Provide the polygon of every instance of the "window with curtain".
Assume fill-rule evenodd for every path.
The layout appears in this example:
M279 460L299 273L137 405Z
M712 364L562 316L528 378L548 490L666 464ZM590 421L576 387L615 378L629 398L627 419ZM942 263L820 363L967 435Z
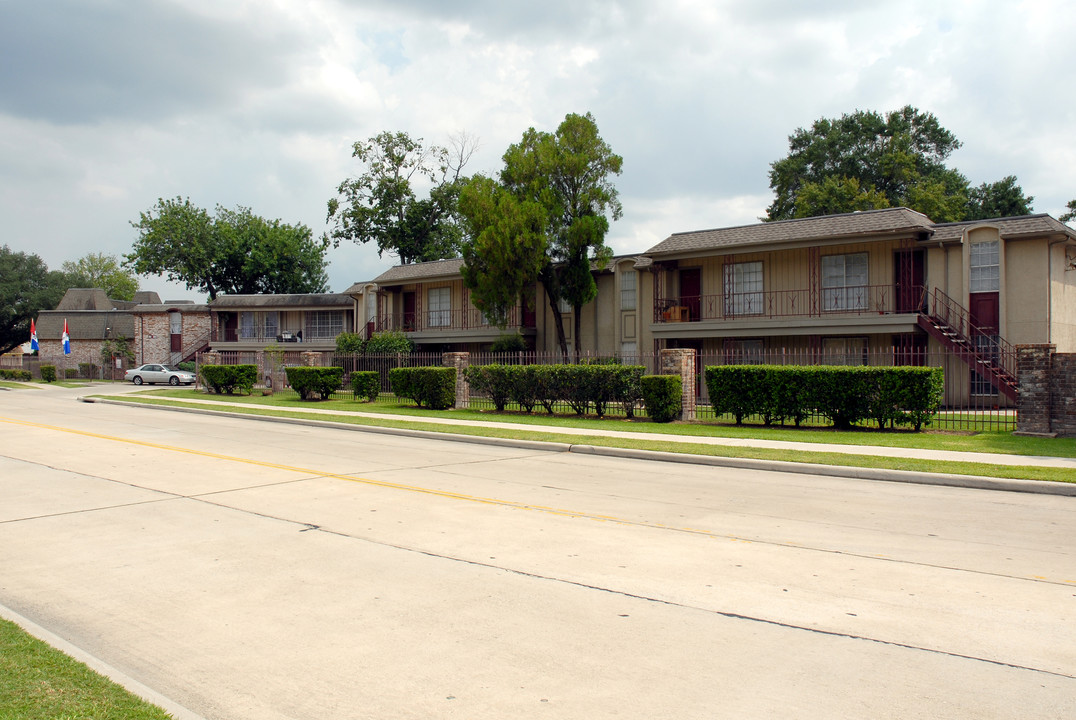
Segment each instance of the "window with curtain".
M304 337L305 342L316 339L333 339L344 330L344 313L340 311L313 311L306 314L306 319Z
M862 310L867 308L868 292L868 253L863 253L823 256L821 259L822 273L823 310L830 311Z

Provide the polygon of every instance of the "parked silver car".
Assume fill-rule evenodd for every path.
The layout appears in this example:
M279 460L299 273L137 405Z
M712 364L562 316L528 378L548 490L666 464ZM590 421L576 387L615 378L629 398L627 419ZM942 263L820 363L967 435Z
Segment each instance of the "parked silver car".
M145 364L139 367L128 370L124 376L124 381L130 381L137 385L145 383L168 383L174 386L181 384L193 384L195 380L195 374L168 365L154 364Z

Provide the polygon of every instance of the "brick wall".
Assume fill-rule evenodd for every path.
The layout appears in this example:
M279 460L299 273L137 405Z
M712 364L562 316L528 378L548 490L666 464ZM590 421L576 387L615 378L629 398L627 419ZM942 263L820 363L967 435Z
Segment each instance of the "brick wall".
M1017 434L1053 434L1065 436L1076 436L1076 353L1055 353L1055 345L1022 345L1017 347L1017 367L1019 383Z
M696 351L692 349L661 349L659 353L659 374L668 375L679 375L682 383L682 407L679 420L696 420L696 395L695 391L696 375Z

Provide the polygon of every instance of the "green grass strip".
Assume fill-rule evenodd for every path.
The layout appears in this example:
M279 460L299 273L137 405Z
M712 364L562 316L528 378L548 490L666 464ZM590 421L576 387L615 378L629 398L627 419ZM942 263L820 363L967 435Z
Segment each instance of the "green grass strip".
M86 666L25 632L14 623L0 618L0 720L55 720L59 719L114 720L165 720L173 716L132 694Z
M334 422L356 425L421 430L446 434L528 440L659 451L691 455L783 461L836 466L890 469L1011 479L1042 480L1056 482L1076 482L1071 469L1028 466L1010 466L981 463L838 453L687 443L678 442L672 437L667 441L594 435L568 435L557 433L552 427L527 431L511 428L423 423L420 418L389 420L351 415L320 414L282 410L251 402L249 407L221 406L222 412ZM184 402L146 394L118 396L109 399L142 404L173 406L212 411L212 405ZM649 432L654 423L647 423L639 432ZM622 429L602 424L605 429ZM840 442L830 437L823 442ZM315 403L321 410L327 403ZM446 416L430 411L430 415ZM766 434L766 439L777 439Z

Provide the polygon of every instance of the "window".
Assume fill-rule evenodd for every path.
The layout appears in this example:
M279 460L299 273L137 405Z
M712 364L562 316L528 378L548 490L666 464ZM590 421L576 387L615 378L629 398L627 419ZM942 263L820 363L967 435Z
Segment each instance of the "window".
M763 364L765 351L764 341L760 339L743 339L741 340L726 340L724 347L725 364Z
M621 310L636 310L636 282L637 278L634 270L629 270L622 275L621 280Z
M823 310L828 311L866 310L868 289L868 253L857 253L855 254L823 256L821 260L822 270Z
M1000 241L973 242L970 247L970 292L995 292L1000 290Z
M725 266L725 291L726 315L753 315L762 313L763 294L763 282L762 261L729 264Z
M573 309L571 303L562 297L558 301L558 309L561 314L571 313Z
M620 360L625 364L638 364L639 362L638 351L636 342L621 342Z
M450 325L451 321L451 290L448 286L439 288L430 288L428 291L428 327L446 327Z
M822 342L823 356L823 363L827 365L868 365L868 350L867 337L836 337L834 338L823 338Z
M278 334L278 312L264 312L242 311L240 315L240 339L254 339L275 338Z
M333 339L344 331L344 313L340 311L314 311L307 313L306 320L305 340L324 339Z
M999 335L977 335L973 337L976 348L983 358L994 365L998 364L1000 356L998 341ZM971 385L970 392L972 396L994 396L998 395L998 390L987 376L981 374L973 369L971 373Z

